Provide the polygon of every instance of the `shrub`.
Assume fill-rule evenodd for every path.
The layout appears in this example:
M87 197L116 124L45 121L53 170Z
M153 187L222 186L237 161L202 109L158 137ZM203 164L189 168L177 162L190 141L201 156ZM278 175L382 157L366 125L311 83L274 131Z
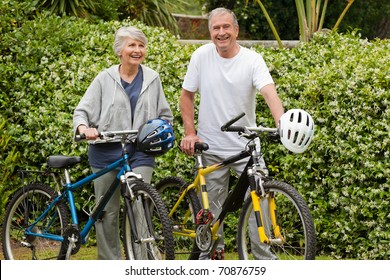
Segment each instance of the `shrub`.
M297 187L307 200L312 210L318 235L318 249L321 254L330 254L336 258L388 259L390 255L389 248L389 140L389 54L390 44L388 40L367 42L361 40L357 34L344 34L331 33L317 35L311 44L303 44L294 49L273 50L256 47L257 51L263 54L274 78L286 109L298 107L307 110L313 117L317 125L315 138L308 152L298 155L289 154L281 145L274 144L267 149L266 157L270 171L278 178L285 180ZM161 28L152 28L138 22L129 20L92 24L84 20L43 15L31 20L18 20L18 24L6 25L14 18L10 15L0 24L4 27L0 47L0 71L2 78L0 85L0 118L1 136L0 163L2 167L0 177L0 214L2 214L9 195L20 183L14 171L19 168L44 169L46 158L52 154L80 155L86 160L73 173L74 179L89 171L86 155L87 145L72 143L72 112L92 80L101 70L117 62L112 46L114 31L120 26L131 24L141 28L146 34L150 42L146 64L160 73L166 95L175 117L174 128L178 142L184 133L179 108L179 100L181 85L189 59L196 45L182 45L167 31ZM192 176L192 160L174 149L157 160L154 182L168 175L178 175L190 180ZM271 115L260 97L258 103L258 121L272 125ZM229 235L226 239L231 247L235 238ZM87 198L92 190L86 188L82 195Z
M287 153L283 149L269 155L272 167L277 169L276 176L289 182L298 188L308 201L314 217L318 236L319 253L329 253L337 258L386 259L390 258L390 214L389 179L390 175L389 146L389 134L390 114L389 107L390 93L389 54L390 40L369 42L361 39L355 33L344 35L333 33L316 35L314 43L302 45L294 49L277 51L260 49L272 70L272 74L278 85L278 90L286 109L299 108L307 110L313 117L316 123L315 138L309 151L299 155Z

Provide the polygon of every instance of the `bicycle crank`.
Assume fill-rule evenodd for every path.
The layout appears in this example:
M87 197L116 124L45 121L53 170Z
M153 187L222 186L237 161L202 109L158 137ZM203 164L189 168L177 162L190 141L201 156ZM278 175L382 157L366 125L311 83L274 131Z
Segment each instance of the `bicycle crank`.
M211 224L214 218L210 210L208 209L202 209L197 213L196 218L196 226L197 224L196 233L196 243L199 249L203 252L208 252L211 247L213 242L212 237L211 228Z
M196 243L199 249L203 252L208 252L212 245L212 235L211 230L208 224L201 224L203 225L198 225L196 229Z
M61 246L61 252L66 252L66 258L64 259L69 259L71 254L72 255L76 254L79 250L81 246L81 238L79 230L72 226L68 226L64 231L63 235L64 241Z

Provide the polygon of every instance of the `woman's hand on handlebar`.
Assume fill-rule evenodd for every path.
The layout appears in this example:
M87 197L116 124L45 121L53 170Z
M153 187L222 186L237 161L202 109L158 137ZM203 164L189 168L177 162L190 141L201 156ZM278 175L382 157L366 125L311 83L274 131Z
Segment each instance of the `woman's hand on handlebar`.
M78 128L78 131L80 135L85 135L85 139L88 140L95 140L99 137L99 133L97 129L95 128L89 128L84 125L80 125Z

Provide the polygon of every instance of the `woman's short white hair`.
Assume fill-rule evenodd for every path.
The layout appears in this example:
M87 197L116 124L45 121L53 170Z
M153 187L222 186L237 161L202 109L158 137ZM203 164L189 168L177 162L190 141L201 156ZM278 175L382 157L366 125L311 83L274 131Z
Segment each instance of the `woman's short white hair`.
M115 54L119 57L122 50L123 50L125 42L130 38L141 42L146 46L148 42L147 38L144 33L140 30L134 27L130 26L131 27L122 27L118 29L115 33L114 43L113 47Z

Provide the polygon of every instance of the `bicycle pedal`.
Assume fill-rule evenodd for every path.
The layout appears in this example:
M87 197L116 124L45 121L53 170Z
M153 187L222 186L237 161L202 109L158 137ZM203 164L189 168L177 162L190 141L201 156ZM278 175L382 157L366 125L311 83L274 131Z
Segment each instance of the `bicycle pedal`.
M212 258L210 259L215 260L223 260L225 259L224 254L224 249L216 249L213 254Z

